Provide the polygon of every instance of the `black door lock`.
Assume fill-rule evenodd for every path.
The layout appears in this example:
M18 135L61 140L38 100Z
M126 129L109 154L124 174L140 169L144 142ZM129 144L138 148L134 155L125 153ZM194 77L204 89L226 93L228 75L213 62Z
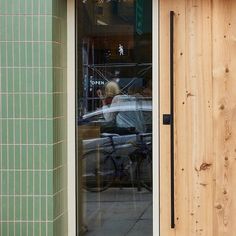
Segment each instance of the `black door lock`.
M163 114L163 125L171 125L172 123L172 115L170 114Z

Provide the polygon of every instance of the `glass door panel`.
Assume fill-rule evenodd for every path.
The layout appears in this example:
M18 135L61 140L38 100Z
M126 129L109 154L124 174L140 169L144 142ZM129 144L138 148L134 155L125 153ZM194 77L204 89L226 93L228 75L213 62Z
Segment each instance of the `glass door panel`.
M77 132L77 208L78 228L81 235L152 235L152 119L152 0L81 0L76 2L77 59L76 94Z

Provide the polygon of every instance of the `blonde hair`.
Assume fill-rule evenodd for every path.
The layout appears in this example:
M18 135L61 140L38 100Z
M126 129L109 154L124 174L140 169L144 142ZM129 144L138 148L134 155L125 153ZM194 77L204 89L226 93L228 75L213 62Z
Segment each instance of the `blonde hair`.
M112 81L108 82L105 86L105 97L113 97L119 94L120 92L120 90L118 84L115 82Z

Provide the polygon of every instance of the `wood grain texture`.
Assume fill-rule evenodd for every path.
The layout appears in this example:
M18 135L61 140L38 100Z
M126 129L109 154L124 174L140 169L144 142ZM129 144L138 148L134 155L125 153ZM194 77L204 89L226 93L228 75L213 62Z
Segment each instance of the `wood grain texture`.
M235 0L214 0L213 9L213 67L214 113L214 147L215 169L215 176L214 195L215 199L214 206L214 236L229 236L236 235L236 226L235 222L236 214L236 140L236 57L236 4Z
M168 16L170 9L175 11L175 117L175 200L176 226L175 230L170 230L170 202L169 173L170 169L169 162L169 132L168 127L161 126L161 209L161 236L170 235L185 236L196 235L211 236L213 229L213 171L214 167L213 158L213 130L212 103L213 94L212 87L212 0L182 0L176 1L170 0L168 1L160 1L160 45L160 62L161 114L168 113L169 96L168 92L169 70L169 65L168 28L169 20Z

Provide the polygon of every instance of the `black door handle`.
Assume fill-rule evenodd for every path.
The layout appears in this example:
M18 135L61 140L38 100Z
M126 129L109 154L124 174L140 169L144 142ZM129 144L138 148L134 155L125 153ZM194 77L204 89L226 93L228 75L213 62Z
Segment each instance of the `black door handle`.
M171 193L171 228L175 228L175 192L174 171L174 122L174 15L175 15L174 11L170 11L170 114L163 114L163 124L166 125L170 125L170 179L171 185L170 183Z

